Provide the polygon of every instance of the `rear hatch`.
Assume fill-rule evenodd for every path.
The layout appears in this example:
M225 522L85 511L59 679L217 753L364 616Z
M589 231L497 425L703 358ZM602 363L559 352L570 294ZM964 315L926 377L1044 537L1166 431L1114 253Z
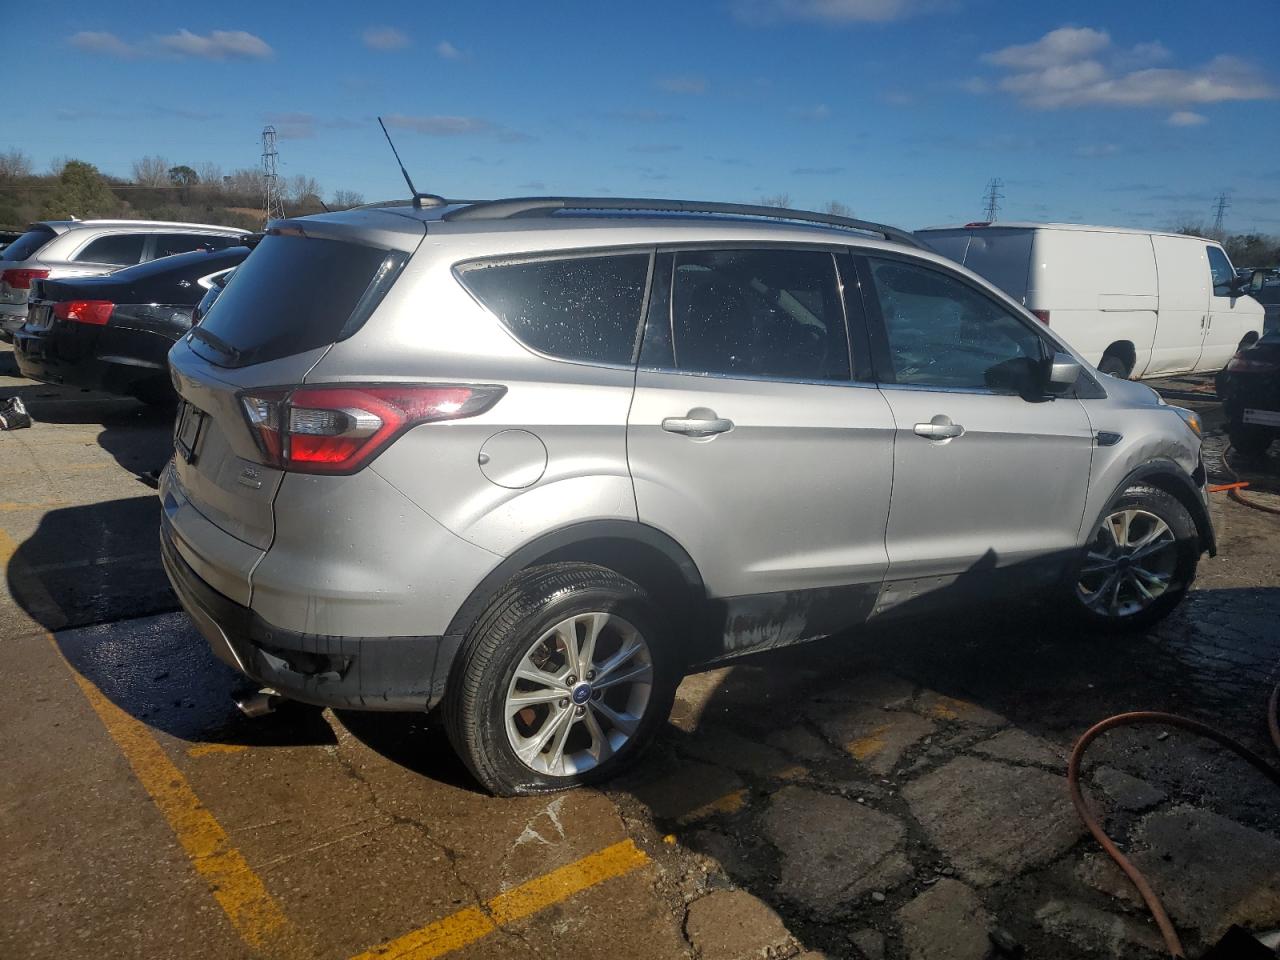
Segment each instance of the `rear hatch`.
M47 274L48 270L36 269L38 265L25 262L34 259L39 251L57 236L56 231L46 225L38 224L33 226L0 253L0 303L20 305L26 303L30 290L31 281Z
M181 401L175 427L175 469L182 493L193 508L224 532L262 551L270 547L274 532L272 502L284 474L269 463L246 416L242 395L246 392L297 387L333 343L354 334L377 305L424 234L421 222L413 225L417 235L384 236L382 231L344 230L334 222L286 221L268 234L238 268L205 317L170 351L170 370Z

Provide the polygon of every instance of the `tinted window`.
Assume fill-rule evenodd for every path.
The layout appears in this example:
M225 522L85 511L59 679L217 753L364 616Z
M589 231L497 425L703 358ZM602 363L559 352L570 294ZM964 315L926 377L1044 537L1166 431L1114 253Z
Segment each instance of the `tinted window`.
M42 226L37 226L27 231L11 244L4 248L0 260L11 262L17 262L27 260L36 254L40 248L55 238L56 234L52 229Z
M997 302L950 275L923 266L873 258L869 262L886 331L893 377L896 383L959 388L1006 389L1026 375L1028 366L1044 359L1043 341L1028 325Z
M233 241L229 238L209 235L187 234L155 234L152 258L159 258L201 250L218 250L226 248Z
M101 237L92 241L75 255L74 260L84 262L124 266L138 263L142 257L145 236L137 234L115 234Z
M407 255L370 247L327 239L271 235L262 240L239 268L200 325L208 335L191 346L208 360L226 366L243 366L307 351L345 338L355 333L396 279Z
M1208 258L1214 289L1214 296L1232 296L1232 283L1235 278L1234 271L1225 253L1221 248L1214 246L1207 247Z
M850 379L848 342L833 256L823 252L770 249L722 251L688 251L675 254L667 331L655 331L655 340L669 340L647 357L667 355L665 362L680 370L736 376L753 376L816 380L846 380Z
M561 359L626 364L633 358L650 259L647 253L480 263L459 268L459 277L469 290L523 343L538 351Z

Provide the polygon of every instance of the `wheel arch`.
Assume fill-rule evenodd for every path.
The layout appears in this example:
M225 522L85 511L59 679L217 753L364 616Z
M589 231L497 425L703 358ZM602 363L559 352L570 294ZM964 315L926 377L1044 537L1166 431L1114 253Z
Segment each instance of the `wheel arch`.
M560 562L587 562L606 567L638 583L653 595L668 598L679 608L690 609L706 598L706 590L696 564L679 543L658 529L635 521L599 520L574 524L543 535L519 548L494 568L471 592L452 618L447 631L449 637L463 637L493 597L510 578L522 570L541 563Z
M1174 497L1187 509L1195 524L1201 551L1216 557L1216 536L1206 505L1195 485L1195 481L1174 461L1155 460L1141 466L1130 472L1118 486L1108 503L1135 484L1145 484L1164 491Z

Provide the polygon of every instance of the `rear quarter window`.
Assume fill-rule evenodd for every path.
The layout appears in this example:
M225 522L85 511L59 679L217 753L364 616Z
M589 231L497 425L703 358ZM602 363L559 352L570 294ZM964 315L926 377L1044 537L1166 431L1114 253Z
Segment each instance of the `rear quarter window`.
M634 358L650 262L648 253L616 254L473 262L454 268L459 280L522 344L557 359L597 363L630 364Z
M92 240L72 258L77 262L122 266L137 264L141 261L146 237L140 234L111 234Z

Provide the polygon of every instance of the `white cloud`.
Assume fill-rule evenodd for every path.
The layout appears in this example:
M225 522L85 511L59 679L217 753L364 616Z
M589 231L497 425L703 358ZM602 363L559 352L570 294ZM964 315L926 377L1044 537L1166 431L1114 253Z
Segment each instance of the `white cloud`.
M388 127L410 130L430 136L444 137L491 136L502 142L511 143L527 142L537 139L522 132L510 129L483 118L451 115L414 115L392 114L384 119Z
M694 75L669 75L657 78L655 82L658 88L668 93L700 95L706 93L709 85L705 77Z
M830 108L825 104L818 104L808 107L801 107L793 108L791 112L795 116L801 119L817 122L829 119L831 112Z
M362 37L364 45L370 49L385 51L403 49L411 45L411 39L408 34L401 30L390 26L373 26L364 30Z
M435 50L439 57L446 60L462 60L467 58L468 54L447 40L442 40L436 45Z
M138 55L140 51L133 45L127 43L112 33L108 32L82 31L73 35L68 41L72 46L85 51L104 54L121 58L131 58Z
M155 41L162 49L180 56L215 60L236 59L264 59L272 56L273 50L266 42L256 35L243 31L229 31L215 30L205 37L184 29L180 29L177 33L155 37Z
M832 23L885 22L900 19L943 6L942 0L733 0L732 10L738 18L749 23L760 24L783 20L800 20Z
M1142 43L1128 49L1114 49L1108 33L1090 28L1062 27L1047 34L1033 43L1011 46L983 55L983 61L1009 70L997 83L998 88L1017 97L1024 105L1040 109L1091 106L1137 107L1174 106L1275 98L1280 92L1254 65L1234 57L1220 56L1195 69L1133 67L1168 58L1170 52L1159 42ZM970 85L972 92L979 92L977 85Z
M1205 115L1191 111L1183 110L1173 112L1168 118L1166 122L1171 126L1182 127L1188 127L1201 125L1207 123L1208 119Z
M1120 148L1117 144L1111 143L1098 143L1094 144L1086 144L1076 147L1074 151L1075 155L1086 158L1096 158L1115 155L1120 152Z

